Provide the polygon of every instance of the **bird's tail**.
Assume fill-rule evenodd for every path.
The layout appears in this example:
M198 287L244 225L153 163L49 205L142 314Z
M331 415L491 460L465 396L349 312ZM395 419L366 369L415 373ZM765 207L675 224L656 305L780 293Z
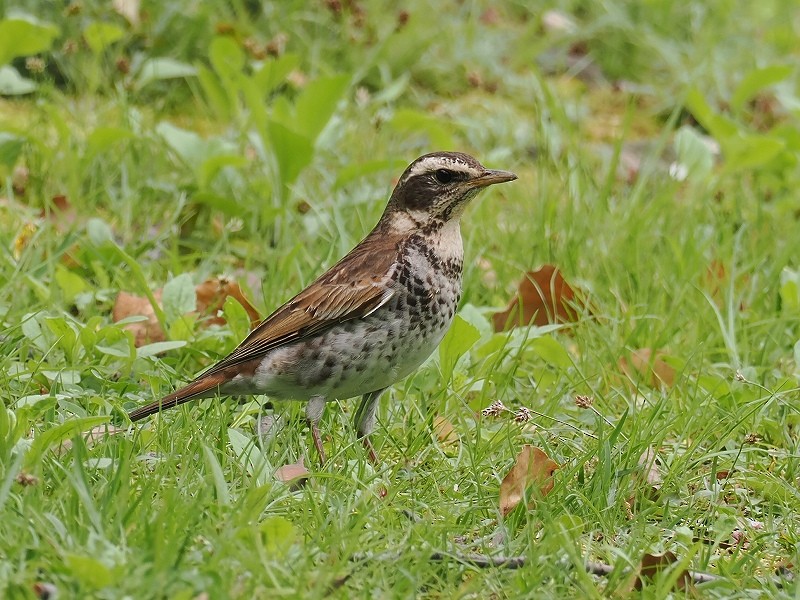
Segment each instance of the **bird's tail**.
M158 412L175 407L194 399L212 396L218 392L220 386L225 380L225 376L221 373L216 373L205 376L202 376L184 387L166 396L160 400L134 410L128 416L132 422L138 421Z

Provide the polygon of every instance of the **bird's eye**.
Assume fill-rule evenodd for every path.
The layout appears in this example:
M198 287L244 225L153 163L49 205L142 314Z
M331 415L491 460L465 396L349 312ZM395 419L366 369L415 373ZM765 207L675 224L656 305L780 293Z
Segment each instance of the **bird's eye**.
M438 183L443 184L447 184L451 182L455 179L455 173L449 170L445 169L439 169L435 171L435 177Z

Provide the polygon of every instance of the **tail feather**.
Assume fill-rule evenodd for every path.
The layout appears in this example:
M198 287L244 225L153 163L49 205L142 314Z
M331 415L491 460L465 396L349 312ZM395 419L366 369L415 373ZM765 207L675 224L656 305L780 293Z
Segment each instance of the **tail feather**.
M132 422L138 421L151 415L180 405L194 399L211 396L218 392L220 385L227 379L222 372L207 376L202 376L184 387L166 396L160 400L134 410L128 416Z

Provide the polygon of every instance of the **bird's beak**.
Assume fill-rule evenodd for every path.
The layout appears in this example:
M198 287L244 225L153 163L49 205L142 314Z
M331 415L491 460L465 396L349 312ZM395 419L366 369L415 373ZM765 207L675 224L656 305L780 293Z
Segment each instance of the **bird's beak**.
M512 172L500 170L486 170L483 174L466 182L466 186L481 188L500 183L512 181L517 179L517 176Z

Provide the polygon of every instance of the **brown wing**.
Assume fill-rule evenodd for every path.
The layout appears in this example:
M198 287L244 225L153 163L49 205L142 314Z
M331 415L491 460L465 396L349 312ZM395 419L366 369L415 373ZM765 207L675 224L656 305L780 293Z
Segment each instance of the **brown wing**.
M232 353L203 373L195 380L158 401L132 411L128 416L133 421L184 403L190 400L213 395L221 386L239 373L244 363L252 363L245 370L253 370L261 357L274 348L318 334L338 323L365 317L388 301L393 295L391 280L398 263L399 244L376 230L328 271L295 297L279 308L255 329L247 337Z
M387 302L392 296L391 278L397 266L399 246L370 236L335 265L296 296L275 311L252 332L232 353L205 372L201 377L209 376L239 364L253 360L280 346L318 334L335 325L353 319L363 318Z

